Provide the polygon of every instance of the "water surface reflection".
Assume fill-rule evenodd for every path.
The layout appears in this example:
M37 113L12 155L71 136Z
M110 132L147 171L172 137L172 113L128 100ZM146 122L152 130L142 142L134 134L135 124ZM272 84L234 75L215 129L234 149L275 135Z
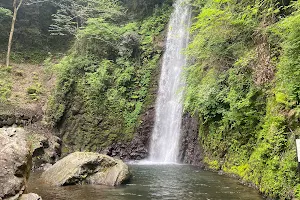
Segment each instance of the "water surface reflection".
M38 178L40 174L36 173L32 174L29 184L29 191L34 192L42 196L43 200L99 200L103 199L108 200L169 200L175 199L182 200L236 200L240 199L245 200L262 200L263 198L259 195L257 191L242 185L236 180L210 172L201 170L195 167L183 165L132 165L130 167L133 174L133 178L130 184L118 187L99 186L91 185L76 186L52 187L45 184Z

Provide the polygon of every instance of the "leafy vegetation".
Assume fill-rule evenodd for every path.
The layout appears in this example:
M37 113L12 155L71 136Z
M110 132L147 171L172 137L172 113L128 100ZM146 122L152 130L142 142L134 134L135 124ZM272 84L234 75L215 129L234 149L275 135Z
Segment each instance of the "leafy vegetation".
M36 73L34 73L33 76L33 82L31 86L27 88L27 94L31 100L37 101L39 99L39 95L43 94L42 93L42 86L38 79L38 77Z
M117 141L126 141L132 139L133 134L140 122L139 118L149 101L149 90L153 87L153 79L162 51L161 47L156 44L164 38L162 34L170 14L170 6L164 5L155 9L152 15L142 20L138 20L119 23L116 23L101 16L87 19L86 27L78 31L75 43L69 55L64 58L59 64L55 66L55 71L59 72L57 88L49 103L49 107L48 111L49 121L55 126L62 126L66 128L63 132L65 151L82 150L89 150L98 151Z
M86 26L88 19L97 16L101 15L101 17L106 19L115 20L122 16L122 11L120 6L117 1L95 0L57 0L53 3L59 7L59 8L55 14L53 14L53 19L54 23L50 27L50 32L54 35L63 35L68 34L75 35L79 29Z
M289 2L272 0L260 1L208 0L206 1L194 1L195 6L200 9L191 30L193 38L187 52L190 57L194 59L193 65L187 69L187 89L185 103L185 109L193 113L199 117L201 122L200 131L201 142L205 151L205 161L211 168L239 175L245 181L252 182L266 195L273 198L286 199L299 198L299 175L297 169L295 138L298 138L299 132L298 124L299 84L298 68L299 52L299 3L295 2L288 7Z
M12 81L9 75L10 73L12 68L10 67L8 67L0 66L1 67L0 72L0 103L6 103L11 94Z
M17 15L12 44L12 53L11 58L13 62L20 63L20 62L27 63L41 63L47 56L49 52L55 53L67 50L69 46L72 36L52 36L49 32L49 26L53 23L51 15L57 12L58 8L53 1L23 0ZM7 51L8 41L11 27L13 12L13 1L9 0L2 0L0 3L0 26L1 30L0 35L0 58L4 57Z
M240 176L244 181L255 184L261 192L274 199L300 199L300 183L296 157L295 139L300 137L299 121L300 117L300 44L300 1L280 0L193 0L194 17L191 29L191 42L185 53L189 56L191 66L186 68L187 88L185 94L185 110L198 117L201 123L199 133L201 144L204 150L205 161L213 170L220 170ZM163 47L164 31L170 15L172 0L54 0L20 7L17 18L11 57L15 63L29 62L40 63L48 56L52 57L45 61L45 66L52 70L57 79L56 87L48 103L46 117L49 124L59 130L64 144L64 153L79 150L101 151L113 143L131 140L135 131L140 124L141 114L155 101L154 93ZM11 0L2 0L0 4L0 51L5 53L13 14ZM0 101L5 103L11 97L12 79L11 67L0 67ZM30 100L38 100L43 93L41 83L33 76L33 83L24 88ZM65 52L58 59L49 52Z

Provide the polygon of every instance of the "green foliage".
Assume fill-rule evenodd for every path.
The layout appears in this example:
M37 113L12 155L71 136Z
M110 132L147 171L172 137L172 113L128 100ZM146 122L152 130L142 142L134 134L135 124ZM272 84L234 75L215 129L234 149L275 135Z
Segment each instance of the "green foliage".
M12 52L11 57L12 62L17 63L23 63L38 64L42 63L46 58L48 54L49 53L45 51L41 51L33 50L32 51L20 52Z
M10 73L11 73L12 67L5 67L0 65L0 102L2 102L6 103L8 100L11 94L12 85Z
M101 16L88 19L86 27L78 32L76 41L72 50L54 69L59 73L57 87L49 102L47 114L48 120L53 126L62 127L64 144L66 144L65 151L83 150L98 151L108 146L114 142L131 140L136 129L140 123L140 116L154 98L149 99L155 77L158 63L163 49L156 44L162 40L161 35L167 23L170 12L170 8L165 6L156 9L153 15L140 21L135 21L124 24L116 24L106 19Z
M102 18L90 18L87 23L87 27L79 32L78 37L79 38L75 43L75 49L79 54L84 55L96 54L100 57L104 58L109 57L115 57L117 52L117 46L121 38L122 34L122 28L114 24L109 23Z
M245 181L251 182L258 186L261 192L272 198L285 199L299 198L299 175L297 171L295 140L299 135L299 76L299 24L299 1L294 2L293 7L283 7L288 2L267 1L201 0L193 2L195 9L200 8L199 13L191 28L192 38L187 53L193 60L192 66L188 67L186 71L187 79L187 87L185 105L186 110L199 116L201 123L199 134L205 154L205 162L212 168L239 175ZM257 77L263 76L266 71L272 71L271 65L276 65L278 70L273 81L271 77L262 83L257 82ZM292 14L282 19L282 16L287 15L292 12Z
M0 21L4 18L8 17L12 17L12 12L8 9L1 7L0 8Z
M11 11L8 9L1 7L1 3L0 5L0 31L1 29L0 36L0 44L1 44L5 42L7 41L9 33L10 23L11 23L12 11ZM1 49L1 45L0 46L0 51Z
M220 169L220 165L218 161L216 160L211 160L207 157L205 157L204 160L204 162L208 165L210 169L217 170L219 170Z
M53 14L53 22L55 23L50 26L50 32L54 35L63 35L68 34L75 35L79 29L86 26L89 18L93 18L101 15L102 18L112 20L117 18L122 15L123 8L119 4L116 0L57 0L53 2L59 7L56 14Z
M68 49L71 37L66 36L62 36L56 37L50 35L48 30L50 25L52 22L52 14L56 13L57 7L53 3L55 1L34 1L38 3L33 3L33 1L24 1L22 7L18 12L17 19L15 26L14 38L12 48L12 53L15 53L13 62L29 62L34 63L38 62L40 63L46 58L42 56L47 54L49 52L55 52ZM12 0L2 0L0 3L0 53L5 55L7 48L8 40L11 27L12 4Z
M39 100L39 95L43 94L42 93L42 86L38 79L38 77L36 73L33 73L33 82L31 86L27 88L27 95L28 95L30 99L35 101Z
M277 34L283 39L282 46L283 51L280 60L278 67L278 71L277 75L279 80L279 83L277 89L277 96L281 94L281 100L284 100L285 104L290 108L296 107L299 103L300 97L300 84L299 86L300 78L300 64L299 66L300 60L299 56L300 50L299 46L300 36L300 21L299 23L300 17L300 12L299 8L300 4L299 2L295 2L293 6L294 6L295 12L278 23L278 25L272 30Z
M172 0L121 0L121 1L123 4L128 10L128 15L132 18L142 19L153 14L153 13L158 6L162 6L164 4L171 6L174 1Z
M35 101L39 99L39 94L40 96L42 87L40 83L36 83L27 88L27 93L30 98L30 99Z

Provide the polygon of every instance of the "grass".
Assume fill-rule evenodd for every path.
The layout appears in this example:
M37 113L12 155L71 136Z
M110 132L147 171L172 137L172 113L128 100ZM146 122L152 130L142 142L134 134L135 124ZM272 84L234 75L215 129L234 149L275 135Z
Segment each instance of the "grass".
M12 68L13 67L10 67L0 66L0 101L3 102L7 102L10 96L11 96L12 88L12 82L10 74L11 74Z

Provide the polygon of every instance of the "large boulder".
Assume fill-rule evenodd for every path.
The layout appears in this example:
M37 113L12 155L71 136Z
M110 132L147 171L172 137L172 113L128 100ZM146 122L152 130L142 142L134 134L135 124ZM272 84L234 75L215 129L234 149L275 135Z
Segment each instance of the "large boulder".
M130 177L130 173L127 165L123 161L115 159L106 155L96 153L86 152L76 152L71 154L59 161L42 174L42 179L49 184L59 186L79 184L88 184L105 185L114 186L119 185L127 181Z
M24 191L26 187L26 182L29 176L30 171L31 167L31 157L29 148L26 142L26 133L24 129L20 128L0 128L0 190L0 199L10 199L10 200L19 198Z

